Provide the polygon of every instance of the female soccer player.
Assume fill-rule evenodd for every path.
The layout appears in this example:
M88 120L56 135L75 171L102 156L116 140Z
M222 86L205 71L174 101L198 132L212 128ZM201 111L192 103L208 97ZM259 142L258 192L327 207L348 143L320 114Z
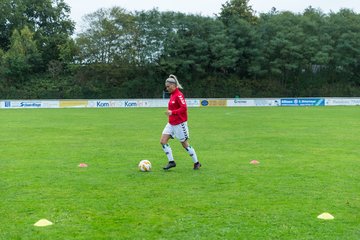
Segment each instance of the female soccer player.
M178 139L191 157L194 163L193 169L198 170L201 166L200 162L198 161L196 153L194 149L190 146L188 141L189 137L189 132L187 124L187 107L185 99L183 93L178 89L182 89L182 88L175 75L170 75L165 82L165 86L167 90L171 95L168 104L168 109L165 113L168 117L169 120L164 129L161 137L160 142L165 153L168 159L168 164L162 169L167 170L176 166L173 156L171 147L168 143L169 139L174 137Z

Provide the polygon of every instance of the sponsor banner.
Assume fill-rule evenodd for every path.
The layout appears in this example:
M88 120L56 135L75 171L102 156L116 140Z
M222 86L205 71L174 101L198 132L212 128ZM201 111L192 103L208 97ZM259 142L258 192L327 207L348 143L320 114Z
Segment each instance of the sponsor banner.
M264 106L279 106L280 102L279 104L280 100L278 99L248 99L234 98L236 99L228 100L227 101L227 106L230 107L245 107Z
M1 107L4 108L58 108L59 106L59 101L55 100L6 100L1 102Z
M286 98L284 99L280 99L280 102L281 106L325 106L325 99L321 98Z
M167 107L169 99L110 99L92 99L88 100L0 100L0 108L125 108L148 107L152 108L161 107ZM342 106L353 106L360 105L360 98L287 98L277 99L255 98L253 99L237 98L231 99L186 99L188 107L224 106L233 107L243 107L266 106Z
M88 106L88 101L86 100L61 100L59 106L61 108L84 108Z
M360 105L360 98L328 98L326 99L325 100L325 105L330 106L349 106Z
M228 106L232 106L230 107L237 106L244 106L242 107L249 106L256 106L255 104L255 100L253 99L244 99L236 98L232 100L228 100L227 105Z
M117 99L119 100L89 100L88 103L88 107L93 108L125 108L146 107L167 107L168 101L168 99L162 100L164 99L137 99L125 100L121 100Z
M59 108L59 101L57 100L50 100L52 101L48 100L50 101L42 101L42 107L45 108Z
M168 103L169 99L157 99L153 100L149 100L150 106L153 107L167 107L168 105Z
M150 107L150 104L148 100L125 100L120 102L122 102L122 107L127 108L145 107Z
M92 108L118 108L123 107L123 102L118 100L89 100L88 103L87 107Z
M200 100L196 99L186 99L187 106L190 107L199 107L200 105ZM167 106L167 102L166 105L164 106Z
M255 106L279 106L280 104L280 100L278 99L255 99Z
M201 105L202 107L211 106L227 106L227 100L223 99L203 99L205 100L201 100Z

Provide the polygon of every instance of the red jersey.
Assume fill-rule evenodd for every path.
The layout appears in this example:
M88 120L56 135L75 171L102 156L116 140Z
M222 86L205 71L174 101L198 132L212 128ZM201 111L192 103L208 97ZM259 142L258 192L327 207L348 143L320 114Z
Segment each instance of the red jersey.
M172 110L172 115L169 116L169 123L172 125L177 125L186 121L187 121L187 105L183 94L177 87L171 94L170 99L168 103L168 110Z

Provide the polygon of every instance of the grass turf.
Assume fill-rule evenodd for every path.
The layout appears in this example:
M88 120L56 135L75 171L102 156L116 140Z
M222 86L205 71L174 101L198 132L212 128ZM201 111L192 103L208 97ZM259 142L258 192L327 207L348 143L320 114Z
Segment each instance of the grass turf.
M192 170L192 160L176 140L170 142L178 166L166 172L161 169L166 163L166 158L159 143L160 135L166 121L163 109L27 109L0 110L0 198L0 239L360 239L360 152L359 147L360 125L359 107L323 107L225 108L189 108L189 121L191 141L203 166L199 171ZM148 174L137 171L137 163L143 159L150 159L154 170ZM43 218L53 221L54 225L42 228L33 227L33 223ZM336 219L329 221L319 220L316 216L326 211L334 215ZM78 168L78 163L87 163L89 168ZM248 164L253 159L260 161L259 165Z

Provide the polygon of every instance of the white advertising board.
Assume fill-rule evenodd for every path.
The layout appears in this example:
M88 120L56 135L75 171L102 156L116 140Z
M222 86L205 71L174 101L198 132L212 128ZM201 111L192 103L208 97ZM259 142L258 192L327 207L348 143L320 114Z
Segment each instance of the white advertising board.
M360 105L360 98L326 98L325 101L325 105L328 106L349 106Z
M1 108L59 108L59 100L4 100L6 101L1 101Z
M77 108L139 108L147 107L145 108L167 107L169 99L92 99L88 100L86 99L75 99L71 100L0 100L0 108ZM223 106L232 107L254 107L259 106L263 107L284 106L300 106L308 104L309 106L353 106L360 105L360 98L318 98L314 99L306 98L302 99L294 98L290 99L260 98L256 98L252 99L248 98L236 98L232 99L186 99L188 107L199 107L216 106L225 107ZM306 104L302 102L306 100Z
M123 100L118 99L120 100L89 100L88 103L87 107L92 108L127 108L146 107L167 107L168 100L158 99L135 99Z
M261 107L268 106L279 106L280 99L260 99L262 98L256 99L248 99L234 98L236 99L227 100L227 106L230 107L246 107L263 106Z

